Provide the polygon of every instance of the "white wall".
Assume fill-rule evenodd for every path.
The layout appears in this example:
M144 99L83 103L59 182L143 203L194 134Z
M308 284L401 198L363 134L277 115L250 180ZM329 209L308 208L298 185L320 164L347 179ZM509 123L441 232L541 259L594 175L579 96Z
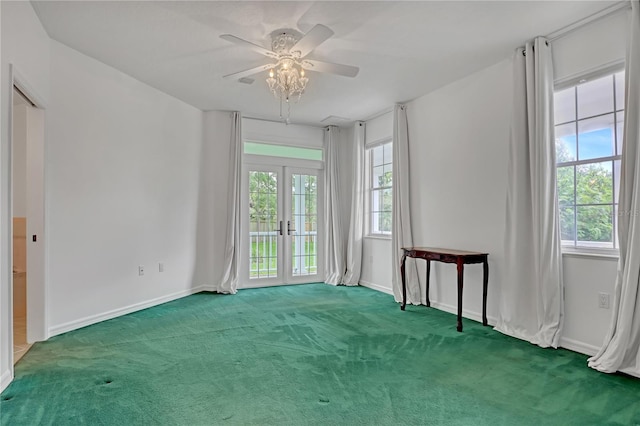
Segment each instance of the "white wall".
M560 342L562 346L591 355L597 351L601 345L609 325L612 311L598 308L598 293L602 292L610 294L612 303L617 266L617 257L580 256L564 253L563 260L565 295L565 319L564 328ZM626 54L626 35L628 31L628 10L622 10L616 14L583 27L553 42L552 47L556 80L570 80L582 74L617 63L623 62Z
M418 246L448 247L489 253L490 282L488 312L489 317L496 317L501 274L500 267L504 254L503 246L508 143L510 118L512 65L511 60L506 60L412 102L407 107L410 134L411 210L414 244ZM457 305L456 268L435 262L432 269L432 288L430 297L448 310L453 311ZM479 318L482 310L482 266L469 264L465 269L464 307L470 317ZM418 263L424 275L425 266Z
M126 312L191 293L197 289L194 279L202 140L202 112L57 42L51 41L51 107L47 110L48 158L47 194L49 202L49 322L51 334L56 334ZM145 276L138 276L138 265L145 265ZM159 273L158 262L164 262L165 272Z
M490 324L496 318L502 276L507 156L511 102L512 62L508 59L408 103L411 179L411 210L415 244L488 251L490 266L488 313ZM562 346L591 355L599 348L609 325L611 310L599 309L597 303L599 291L613 294L617 258L585 256L565 254L563 258L565 293L565 323L561 341ZM624 60L627 14L622 12L579 29L552 43L557 79L566 79ZM391 288L390 245L384 241L365 239L363 284L389 292ZM431 298L439 308L453 312L456 306L456 270L449 265L433 264ZM464 316L480 319L482 267L467 266L465 271ZM391 122L385 124L375 121L367 123L367 130L386 128L389 135L392 131ZM424 277L425 268L422 264L421 271Z
M27 172L26 168L27 162L27 107L24 105L14 105L13 110L12 131L13 135L12 152L12 160L13 212L13 217L26 217L27 213L26 209L27 205Z
M391 282L392 278L391 240L389 239L365 236L363 240L363 250L362 269L360 283L368 287L392 294L392 286ZM373 143L391 138L393 134L393 112L386 112L377 117L366 122L365 126L365 143ZM365 230L367 225L365 222Z
M614 14L567 34L563 37L553 41L552 46L554 61L554 79L559 80L571 79L599 67L623 61L626 53L626 37L628 26L628 14L624 9Z
M11 305L11 291L10 287L12 267L10 258L12 217L10 203L10 105L12 92L9 68L12 63L22 82L26 82L32 95L37 95L40 100L47 104L50 88L49 75L50 41L29 2L0 2L1 58L0 110L1 114L0 127L0 235L2 243L0 247L0 390L7 386L12 377L12 366L9 361L12 353L12 342L10 325Z

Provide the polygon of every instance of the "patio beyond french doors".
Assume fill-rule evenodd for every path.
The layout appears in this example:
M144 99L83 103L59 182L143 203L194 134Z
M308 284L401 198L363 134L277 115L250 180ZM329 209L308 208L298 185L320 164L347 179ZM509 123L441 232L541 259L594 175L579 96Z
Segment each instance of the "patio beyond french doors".
M244 219L244 243L241 287L248 288L284 284L293 284L317 282L323 280L321 252L322 243L320 226L321 222L321 193L322 187L318 170L312 169L263 165L250 165L245 170L245 203L243 211Z

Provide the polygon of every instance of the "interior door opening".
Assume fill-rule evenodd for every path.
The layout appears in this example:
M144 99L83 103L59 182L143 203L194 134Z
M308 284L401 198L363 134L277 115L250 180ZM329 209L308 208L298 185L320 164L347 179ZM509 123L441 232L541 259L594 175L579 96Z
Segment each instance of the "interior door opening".
M31 347L33 342L44 339L44 255L42 242L44 223L44 112L21 90L14 85L12 94L11 115L11 185L12 200L11 204L12 224L12 298L13 364L17 363Z

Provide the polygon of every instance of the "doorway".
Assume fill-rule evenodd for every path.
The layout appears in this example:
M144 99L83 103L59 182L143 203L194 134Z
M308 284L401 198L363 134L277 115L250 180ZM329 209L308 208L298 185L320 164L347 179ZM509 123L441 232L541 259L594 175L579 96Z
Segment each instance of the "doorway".
M37 106L24 91L14 84L11 105L11 174L12 254L12 278L13 364L17 363L30 348L33 342L45 339L44 282L44 249L42 242L44 223L44 111Z
M245 191L243 210L243 244L241 268L241 288L248 288L287 284L299 284L323 281L322 236L322 175L319 169L253 164L245 167L243 187Z

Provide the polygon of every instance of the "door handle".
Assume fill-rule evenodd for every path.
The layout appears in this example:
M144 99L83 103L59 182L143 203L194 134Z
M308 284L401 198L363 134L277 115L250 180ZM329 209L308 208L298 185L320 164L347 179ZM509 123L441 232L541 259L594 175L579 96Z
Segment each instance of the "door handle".
M279 228L274 231L278 232L282 237L283 233L283 221L279 221Z
M288 235L291 235L291 232L296 232L296 229L292 229L291 226L291 222L289 221L287 221L287 229Z

